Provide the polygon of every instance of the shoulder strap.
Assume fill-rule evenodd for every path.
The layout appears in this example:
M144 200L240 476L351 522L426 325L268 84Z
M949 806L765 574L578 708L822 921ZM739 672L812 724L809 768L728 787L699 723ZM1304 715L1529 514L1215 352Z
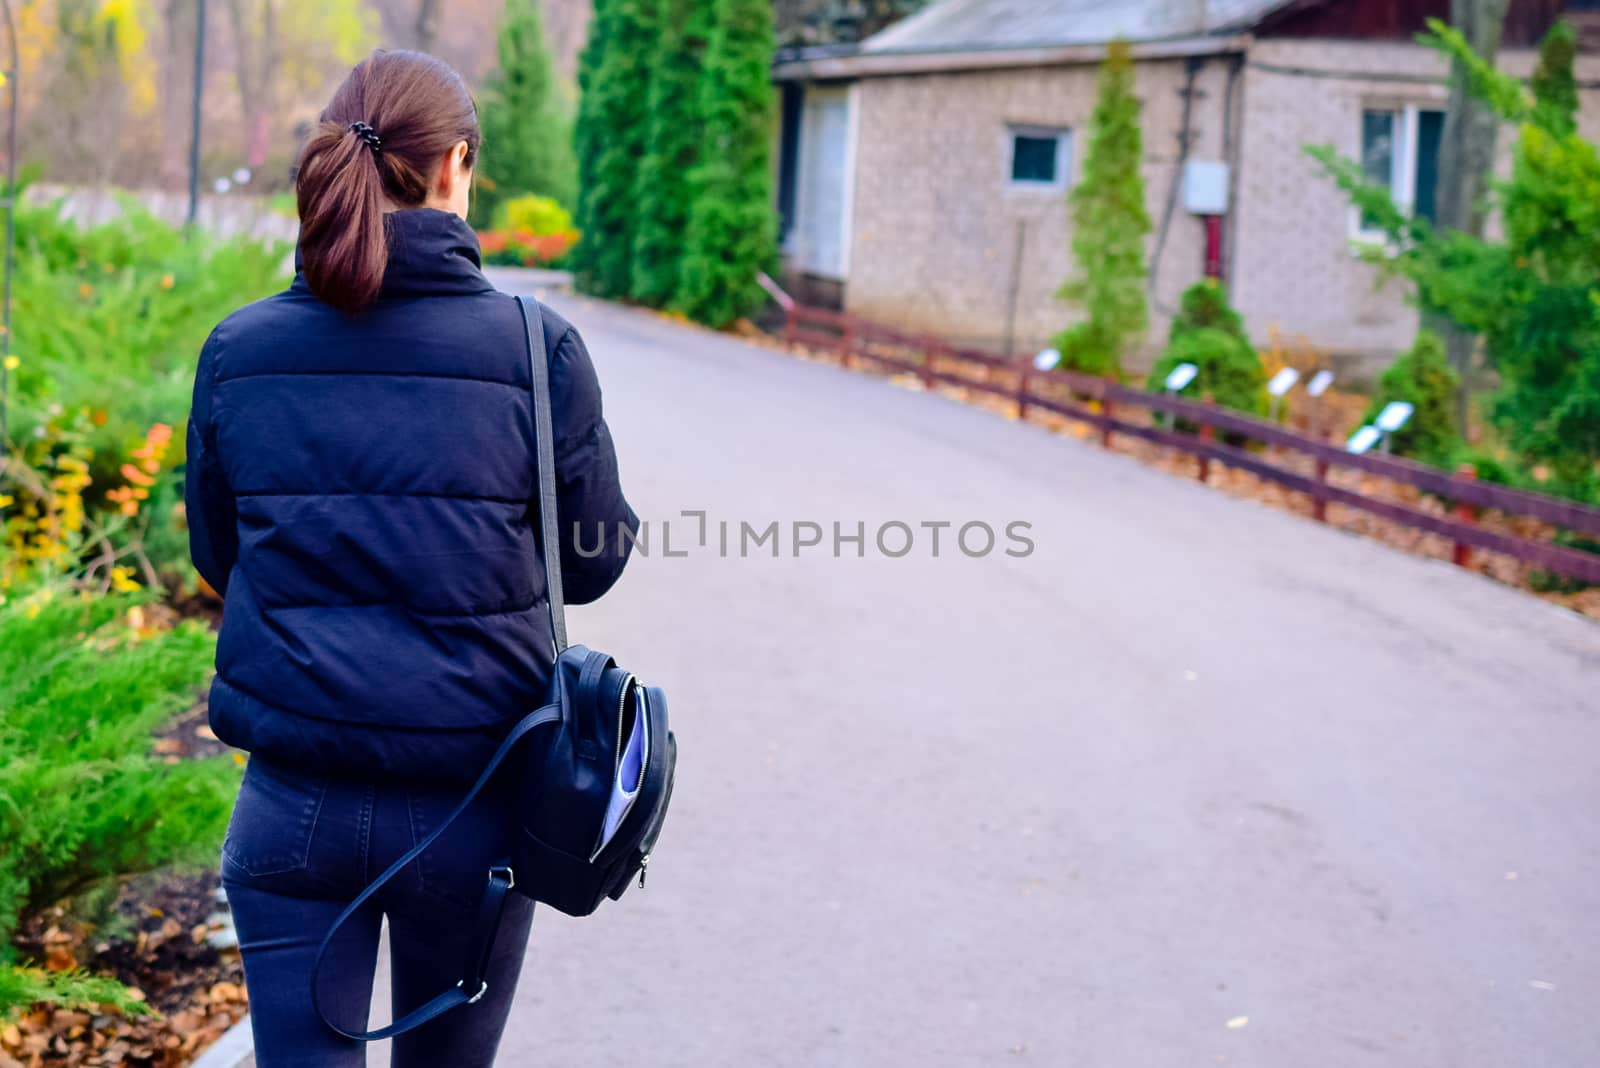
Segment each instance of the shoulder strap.
M318 997L318 978L328 949L338 930L390 880L419 856L468 808L518 742L535 728L561 720L560 706L552 704L537 710L520 721L503 740L470 790L443 821L367 886L337 917L319 946L310 977L311 996L318 1015L327 1026L344 1037L360 1041L375 1041L406 1033L458 1005L475 1001L487 990L485 972L507 894L514 885L515 876L507 861L492 866L474 925L473 935L462 969L463 977L457 984L388 1025L372 1031L350 1031L331 1021L323 1010Z
M549 383L549 365L544 338L541 307L537 299L527 300L517 295L516 300L521 310L527 338L527 348L531 372L534 427L536 444L540 523L547 590L555 652L558 656L568 646L564 609L553 436L553 422Z

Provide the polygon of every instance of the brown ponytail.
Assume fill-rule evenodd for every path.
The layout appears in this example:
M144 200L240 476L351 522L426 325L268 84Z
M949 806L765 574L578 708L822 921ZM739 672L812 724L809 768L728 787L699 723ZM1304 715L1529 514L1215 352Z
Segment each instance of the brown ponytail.
M303 272L311 291L324 301L347 312L359 311L377 298L388 258L383 216L386 207L411 208L422 206L441 160L459 141L467 142L466 167L473 167L481 140L475 105L459 75L441 60L419 52L378 50L355 67L335 92L299 157L296 181Z

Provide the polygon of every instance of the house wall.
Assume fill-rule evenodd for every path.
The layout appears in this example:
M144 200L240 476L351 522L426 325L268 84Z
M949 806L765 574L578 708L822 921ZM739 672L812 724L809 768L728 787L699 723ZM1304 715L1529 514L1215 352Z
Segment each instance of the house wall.
M898 326L998 349L1004 344L1013 278L1017 279L1014 351L1034 352L1081 313L1055 299L1054 292L1074 271L1065 193L1008 186L1009 126L1069 127L1073 132L1069 169L1073 183L1081 176L1087 123L1095 102L1097 70L1090 65L872 78L857 83L857 138L851 257L844 302L850 311ZM1176 163L1186 65L1180 60L1143 61L1137 65L1136 88L1142 102L1147 210L1159 229ZM1157 268L1151 338L1164 338L1168 315L1183 287L1203 274L1204 226L1177 206ZM1222 158L1227 59L1207 58L1197 77L1191 156ZM1019 271L1012 270L1019 226L1024 236Z
M1264 340L1270 326L1304 337L1367 376L1412 342L1419 321L1403 282L1379 284L1378 271L1357 259L1351 248L1352 214L1346 199L1302 150L1306 144L1331 144L1345 157L1359 157L1362 109L1412 104L1443 109L1447 100L1446 63L1429 49L1406 43L1311 40L1268 40L1255 43L1244 76L1241 154L1232 255L1232 296L1253 335ZM1600 134L1600 92L1584 90L1580 123L1587 137ZM1500 67L1518 75L1531 71L1535 56L1529 50L1501 53ZM1600 74L1600 58L1580 58L1579 78L1592 81ZM1501 171L1508 169L1511 130L1501 136Z
M1014 352L1034 352L1082 312L1055 299L1054 292L1073 272L1070 219L1063 192L1016 189L1007 184L1010 125L1071 128L1071 182L1081 177L1088 118L1094 106L1097 70L1089 65L868 78L856 83L856 160L844 304L850 311L897 326L997 350L1004 347L1013 283L1016 279ZM1432 51L1410 42L1258 39L1234 87L1232 124L1224 114L1231 57L1207 57L1196 78L1191 158L1234 159L1234 208L1224 254L1232 296L1254 338L1264 345L1274 330L1291 339L1304 338L1333 358L1346 374L1370 378L1413 340L1419 319L1403 281L1384 282L1352 252L1352 212L1345 198L1303 151L1306 144L1332 144L1342 155L1359 156L1362 109L1408 105L1444 108L1446 63ZM1158 232L1176 175L1185 60L1139 61L1135 81L1143 106L1145 203ZM1155 272L1148 343L1128 361L1137 368L1161 349L1180 292L1203 275L1204 224L1184 211L1179 198L1157 259L1158 233L1148 241ZM1587 137L1600 138L1600 89L1583 89L1580 126ZM1501 53L1501 67L1518 75L1531 71L1536 55L1522 48ZM1579 83L1600 85L1600 55L1579 57ZM1019 225L1024 236L1019 271L1012 270ZM1502 133L1501 169L1508 167L1510 129Z

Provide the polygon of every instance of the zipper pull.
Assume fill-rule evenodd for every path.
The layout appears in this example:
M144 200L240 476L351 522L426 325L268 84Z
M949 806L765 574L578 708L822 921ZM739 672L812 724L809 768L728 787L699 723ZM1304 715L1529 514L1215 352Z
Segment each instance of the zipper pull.
M647 874L647 870L650 854L644 854L641 860L638 885L641 890L644 888Z

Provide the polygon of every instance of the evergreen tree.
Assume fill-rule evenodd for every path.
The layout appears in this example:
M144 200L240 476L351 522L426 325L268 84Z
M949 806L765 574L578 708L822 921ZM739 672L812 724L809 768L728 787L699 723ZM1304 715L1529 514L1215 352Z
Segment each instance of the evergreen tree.
M1083 306L1088 318L1063 331L1055 340L1062 366L1095 374L1120 373L1122 350L1141 339L1147 329L1145 238L1151 230L1141 172L1142 138L1139 122L1140 102L1134 94L1134 65L1127 41L1113 41L1100 76L1097 103L1090 120L1083 175L1069 196L1074 225L1072 249L1080 274L1060 288L1057 298Z
M484 144L479 170L485 180L476 192L473 216L481 224L490 224L497 206L512 197L530 193L551 197L570 209L576 193L576 171L568 119L557 97L557 86L536 0L508 0L497 33L498 67L488 78L479 110Z
M1535 96L1534 121L1556 136L1568 136L1576 131L1576 119L1579 103L1574 66L1577 49L1576 34L1567 22L1557 22L1541 41L1538 62L1531 80L1531 87Z
M664 12L666 24L660 38L660 53L652 74L645 154L639 169L639 190L631 291L634 299L656 308L669 304L678 290L689 211L689 176L697 161L702 134L697 89L708 43L715 26L716 5L702 0L667 0Z
M702 126L700 161L690 174L690 216L680 281L674 305L690 317L713 327L723 327L754 309L764 297L755 275L774 266L776 257L776 220L772 202L768 152L775 107L769 72L774 52L773 15L770 0L714 0L716 25L708 44L698 95Z
M574 137L579 173L577 224L582 235L573 255L576 280L581 290L602 297L625 297L632 290L631 265L637 218L638 168L648 128L648 104L651 67L662 26L662 0L596 0L589 37L580 65L580 105Z
M1230 306L1224 286L1208 277L1190 286L1182 295L1179 312L1172 320L1167 350L1153 368L1146 387L1155 391L1164 390L1167 377L1180 364L1191 363L1198 372L1182 392L1193 399L1209 396L1219 405L1253 414L1266 415L1269 409L1266 375L1259 356L1246 333L1242 317ZM1193 430L1186 421L1180 421L1179 429Z
M1456 455L1462 445L1454 405L1460 379L1449 363L1442 341L1436 335L1424 330L1419 333L1411 350L1400 355L1381 377L1378 391L1363 417L1363 423L1372 423L1387 404L1397 401L1410 402L1415 410L1403 428L1391 435L1390 447L1393 452L1442 467Z

